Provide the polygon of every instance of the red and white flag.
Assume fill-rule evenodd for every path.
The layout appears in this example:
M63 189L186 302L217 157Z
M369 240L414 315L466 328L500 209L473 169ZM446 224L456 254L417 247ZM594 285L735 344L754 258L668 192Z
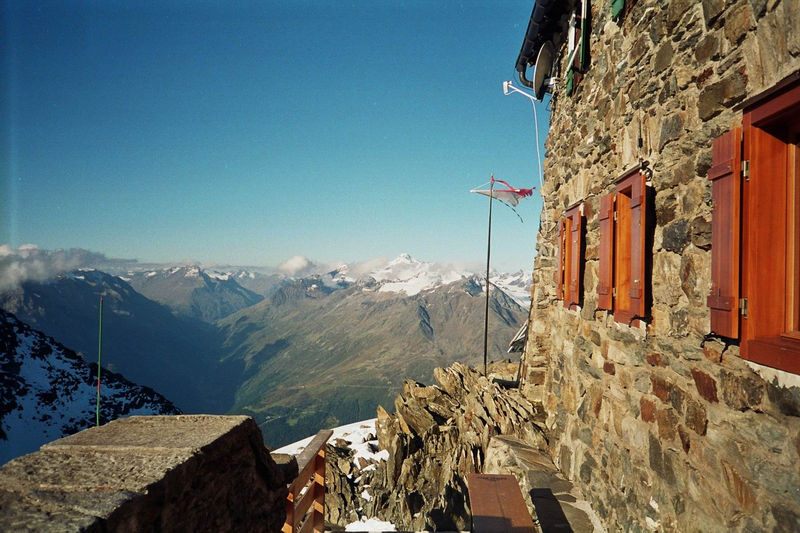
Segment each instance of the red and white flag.
M495 184L500 184L506 188L502 188L496 185L491 190L479 189L473 189L469 192L485 195L504 202L512 206L516 206L524 198L532 195L533 189L525 189L513 187L503 180L495 179L492 174L490 183Z

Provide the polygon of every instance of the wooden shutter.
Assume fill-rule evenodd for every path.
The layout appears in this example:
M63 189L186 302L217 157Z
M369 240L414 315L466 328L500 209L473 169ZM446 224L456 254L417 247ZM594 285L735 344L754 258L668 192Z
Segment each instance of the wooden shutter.
M625 0L611 0L611 19L615 20L620 17L624 9L625 5Z
M741 129L737 128L716 138L712 144L712 165L708 172L708 177L712 182L713 211L712 216L711 293L706 301L711 314L711 331L719 335L731 338L739 338L739 308L738 303L739 289L740 247L741 143Z
M599 214L598 214L600 238L599 249L599 266L597 292L598 298L598 308L612 311L613 297L612 299L613 277L614 223L614 194L611 193L601 197Z
M568 296L565 300L565 304L568 308L573 305L580 305L581 283L581 278L580 274L581 266L582 234L583 230L582 217L580 206L576 206L569 214L570 226L570 233L569 237L570 241L569 267L569 283Z
M566 222L563 218L559 220L559 234L558 241L559 245L558 260L558 269L556 275L557 295L557 299L563 300L564 296L564 287L565 267L564 263L566 250L565 249L565 226Z
M643 318L647 316L646 302L647 298L646 268L647 258L646 250L647 230L647 201L646 178L645 173L639 173L634 176L631 189L630 209L631 213L630 224L631 229L630 270L630 303L629 310L635 316Z

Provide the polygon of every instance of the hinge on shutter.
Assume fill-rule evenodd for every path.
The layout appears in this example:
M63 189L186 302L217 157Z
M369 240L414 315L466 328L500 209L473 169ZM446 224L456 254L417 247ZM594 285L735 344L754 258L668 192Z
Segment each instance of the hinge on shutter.
M613 220L616 221L617 221L617 213L616 209L613 213Z
M749 160L745 160L743 161L742 162L742 176L746 179L744 180L749 181L750 175L750 164Z
M741 298L739 301L740 313L745 319L748 315L748 299L746 298Z
M616 288L612 288L612 297L615 298L616 298L617 293L616 292Z

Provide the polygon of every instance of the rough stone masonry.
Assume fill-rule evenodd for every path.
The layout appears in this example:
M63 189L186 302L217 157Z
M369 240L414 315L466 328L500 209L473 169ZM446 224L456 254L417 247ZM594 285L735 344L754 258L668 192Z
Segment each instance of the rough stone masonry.
M114 531L119 532L160 531L279 531L284 521L288 481L262 444L261 434L252 418L243 416L180 415L176 416L140 416L120 419L47 444L40 451L17 458L0 467L0 531Z
M538 237L530 334L525 353L529 369L525 377L529 385L543 381L548 449L558 467L579 486L612 531L800 531L800 390L796 376L744 362L737 346L703 338L710 331L707 298L710 288L712 196L708 177L712 141L742 116L733 106L767 89L800 69L800 2L796 0L639 0L628 4L622 20L612 22L610 0L591 2L590 66L570 97L557 89L551 101L552 114L545 165L544 205ZM655 222L652 244L652 303L648 319L639 327L617 324L609 312L598 309L599 221L600 197L613 190L615 179L641 159L650 162ZM566 309L557 297L559 219L575 203L584 202L586 228L581 307ZM563 73L568 59L563 52L556 63Z

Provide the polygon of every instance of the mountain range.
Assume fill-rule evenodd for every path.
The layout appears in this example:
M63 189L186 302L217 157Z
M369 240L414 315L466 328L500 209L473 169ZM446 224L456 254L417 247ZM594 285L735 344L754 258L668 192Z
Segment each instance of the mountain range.
M357 282L341 288L332 288L319 278L306 278L282 287L267 300L232 315L218 323L224 336L223 349L226 358L243 362L245 371L235 398L234 411L254 415L269 443L281 445L315 432L319 427L332 427L374 415L378 403L390 408L405 378L431 382L434 368L459 361L475 365L482 363L484 290L476 278L462 279L411 295L381 289L385 286L375 282ZM493 358L505 353L509 341L526 317L526 311L502 291L492 290L490 294L490 352Z
M166 269L142 271L134 271L120 278L126 281L138 292L150 299L168 306L182 315L208 322L213 322L243 308L248 307L262 300L263 296L245 288L237 282L235 273L225 273L207 272L196 266L178 266ZM253 280L256 274L241 276Z
M378 403L390 408L404 377L430 382L433 368L460 361L470 364L482 364L485 280L480 276L458 268L422 262L405 254L365 269L360 265L342 265L325 271L298 276L240 268L206 269L195 266L165 266L120 272L118 276L87 269L61 274L46 281L30 281L0 295L0 307L91 360L96 355L99 298L104 297L104 363L137 383L150 386L172 400L183 412L248 413L258 419L269 445L282 445L324 428L373 416ZM490 360L504 356L508 342L525 319L529 295L530 274L493 274L490 295Z
M0 362L0 381L3 385L0 400L0 465L16 456L34 451L44 443L79 431L96 424L96 385L97 365L87 363L76 353L20 321L10 313L0 310L0 351L4 355ZM134 384L118 374L101 368L101 389L100 420L104 422L129 415L176 414L181 413L172 403L151 389Z
M0 294L0 308L15 314L18 319L50 336L79 353L90 361L96 359L98 344L99 300L104 299L103 338L104 360L110 369L121 373L133 381L151 387L164 394L185 412L224 413L231 401L232 391L220 389L215 385L226 370L219 365L219 342L216 327L200 320L177 314L170 308L145 297L120 278L95 270L82 270L58 275L49 281L24 283L15 290Z

